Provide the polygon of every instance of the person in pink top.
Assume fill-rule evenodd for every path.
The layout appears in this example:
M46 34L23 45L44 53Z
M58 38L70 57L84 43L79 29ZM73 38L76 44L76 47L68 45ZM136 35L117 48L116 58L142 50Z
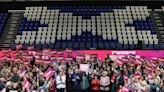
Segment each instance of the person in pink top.
M56 92L55 89L55 82L54 84L55 80L56 79L51 78L49 82L49 92Z

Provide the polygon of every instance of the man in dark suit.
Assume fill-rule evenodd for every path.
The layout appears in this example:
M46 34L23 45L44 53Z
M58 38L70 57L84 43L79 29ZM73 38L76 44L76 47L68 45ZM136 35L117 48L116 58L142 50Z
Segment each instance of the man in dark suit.
M82 77L82 76L79 70L77 68L73 74L72 74L73 88L72 87L73 91L74 92L80 92L81 85Z

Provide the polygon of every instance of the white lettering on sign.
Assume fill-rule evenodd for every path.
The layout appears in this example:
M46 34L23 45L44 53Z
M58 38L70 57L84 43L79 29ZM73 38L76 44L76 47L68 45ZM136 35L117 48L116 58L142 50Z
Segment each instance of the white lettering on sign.
M132 54L136 54L136 51L112 51L113 56L114 54L118 55L123 54L123 55Z

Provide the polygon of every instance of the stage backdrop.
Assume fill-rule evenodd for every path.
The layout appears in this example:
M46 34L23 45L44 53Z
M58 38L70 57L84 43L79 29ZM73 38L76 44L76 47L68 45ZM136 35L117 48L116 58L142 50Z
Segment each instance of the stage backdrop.
M110 56L121 56L125 55L132 54L143 56L147 58L148 59L152 58L153 57L159 57L164 58L164 50L73 50L72 53L74 57L77 55L81 54L85 55L86 54L97 54L97 57L101 59L102 60L104 60L108 53ZM13 58L13 55L15 51L11 51L10 53ZM3 54L1 50L0 53L0 57L4 55ZM67 56L66 55L65 53L63 57Z
M81 52L87 54L97 54L99 58L104 59L108 53L110 56L122 56L130 54L133 54L143 56L149 59L153 57L159 57L164 58L164 50L80 50L82 51L78 51L76 52Z

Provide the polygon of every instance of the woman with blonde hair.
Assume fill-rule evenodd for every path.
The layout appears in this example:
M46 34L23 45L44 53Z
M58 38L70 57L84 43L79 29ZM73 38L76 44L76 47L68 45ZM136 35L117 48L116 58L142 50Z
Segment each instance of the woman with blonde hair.
M102 92L106 92L110 90L109 86L110 84L110 77L106 75L108 75L108 72L107 71L103 71L102 76L100 78L100 91Z

